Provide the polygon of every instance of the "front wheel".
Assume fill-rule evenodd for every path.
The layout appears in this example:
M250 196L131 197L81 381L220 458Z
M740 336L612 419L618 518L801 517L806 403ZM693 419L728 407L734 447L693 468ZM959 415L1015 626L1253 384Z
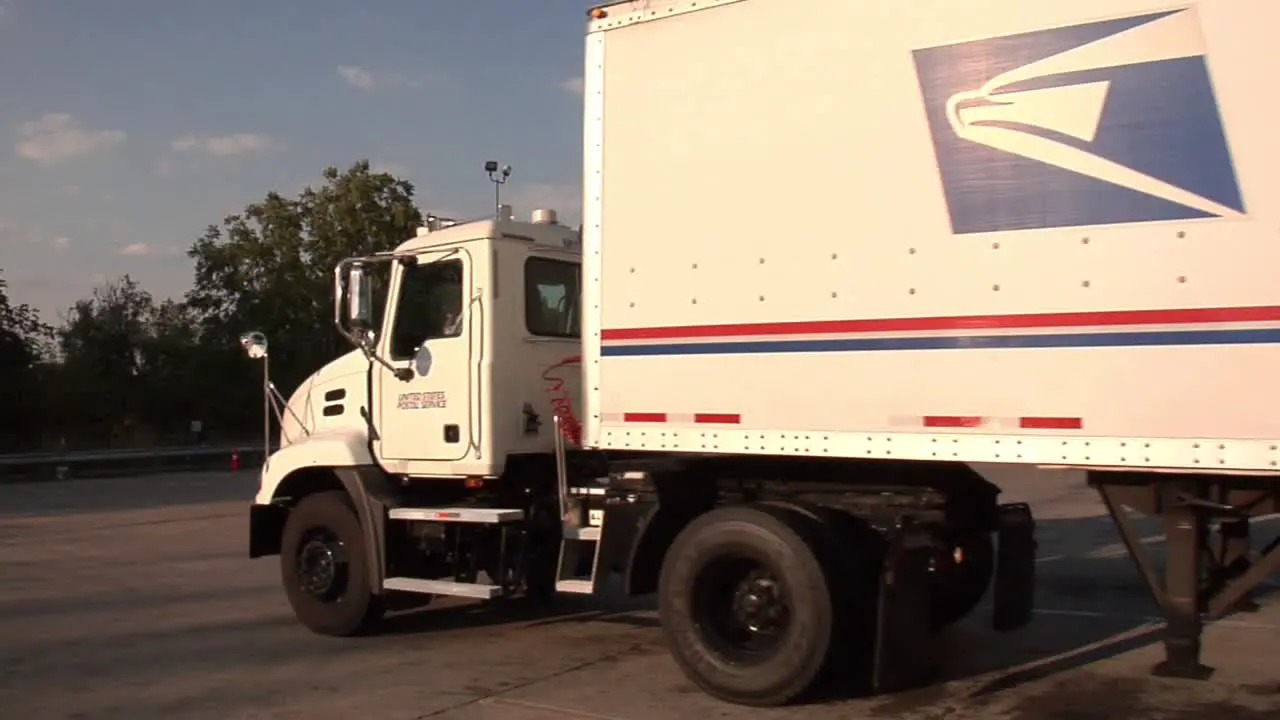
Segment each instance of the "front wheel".
M315 633L334 636L348 636L362 633L372 628L385 612L382 598L374 594L370 586L364 536L359 520L347 495L339 490L308 495L296 505L289 514L284 527L280 557L283 584L290 604L300 622Z
M817 535L802 515L741 506L716 509L696 519L678 535L666 555L659 582L660 617L674 657L688 677L709 694L730 702L757 706L784 705L815 685L830 658L840 605L819 556Z

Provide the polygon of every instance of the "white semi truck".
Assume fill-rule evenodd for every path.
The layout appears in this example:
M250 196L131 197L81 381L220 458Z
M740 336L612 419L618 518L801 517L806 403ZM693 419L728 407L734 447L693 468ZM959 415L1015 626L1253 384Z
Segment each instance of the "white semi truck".
M583 227L568 229L549 210L457 223L434 220L391 253L347 260L335 272L335 321L357 349L320 369L290 398L251 513L250 556L279 555L285 590L300 622L320 634L368 632L400 597L462 596L485 599L593 591L610 575L630 594L655 593L674 660L705 691L738 704L781 704L842 673L879 691L927 680L935 666L930 635L971 612L990 587L995 627L1009 631L1031 619L1035 527L1027 505L998 503L999 490L969 466L978 462L1080 468L1099 491L1168 623L1160 673L1199 678L1202 620L1248 606L1247 593L1280 564L1274 544L1251 551L1250 520L1277 512L1280 474L1280 192L1279 106L1269 84L1280 65L1276 0L913 0L633 0L590 10L585 49ZM1158 573L1123 508L1163 518L1169 560ZM385 312L370 301L374 275L388 279Z

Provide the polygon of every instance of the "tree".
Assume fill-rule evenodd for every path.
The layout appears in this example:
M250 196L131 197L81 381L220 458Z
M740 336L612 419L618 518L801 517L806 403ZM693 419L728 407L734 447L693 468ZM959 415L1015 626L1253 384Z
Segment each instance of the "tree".
M186 302L199 319L201 338L219 353L240 353L236 342L241 333L252 330L264 331L270 341L273 378L286 395L306 376L347 349L332 327L332 269L345 257L388 250L413 235L423 216L414 203L413 184L385 173L373 172L365 159L342 171L332 166L323 171L324 185L305 188L295 200L273 193L224 220L221 226L210 226L187 252L195 262L195 280ZM221 371L237 374L252 388L253 370L243 363L237 369L230 359L222 358Z
M60 434L85 435L114 444L133 427L146 424L147 373L150 360L146 354L152 335L152 324L156 310L152 296L129 275L95 288L90 298L79 300L67 311L66 325L57 332L62 358L57 385L49 399L63 421L58 429Z
M4 401L0 411L0 447L11 450L19 450L38 441L38 430L43 404L37 392L40 362L46 357L53 334L53 329L40 320L37 312L25 304L14 305L9 297L7 281L0 275L0 383Z

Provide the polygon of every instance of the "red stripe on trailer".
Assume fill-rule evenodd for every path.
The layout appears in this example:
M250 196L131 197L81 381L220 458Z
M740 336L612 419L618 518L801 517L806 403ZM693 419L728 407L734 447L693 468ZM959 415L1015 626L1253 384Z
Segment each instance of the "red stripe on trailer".
M924 427L947 428L973 428L981 426L984 418L976 416L926 416L922 419Z
M666 423L668 418L667 413L640 412L629 412L623 414L623 422L640 423Z
M694 423L711 424L741 424L741 417L739 414L723 413L696 413L694 416Z
M1080 430L1083 426L1082 418L1074 417L1020 417L1018 426L1023 429L1071 430Z
M943 316L899 318L870 318L830 321L813 321L604 329L601 334L604 341L711 338L747 335L850 334L885 332L958 332L969 334L992 330L1038 329L1097 326L1112 327L1165 324L1198 324L1280 322L1280 306L1253 307L1178 308L1168 309L1070 312L1000 315Z

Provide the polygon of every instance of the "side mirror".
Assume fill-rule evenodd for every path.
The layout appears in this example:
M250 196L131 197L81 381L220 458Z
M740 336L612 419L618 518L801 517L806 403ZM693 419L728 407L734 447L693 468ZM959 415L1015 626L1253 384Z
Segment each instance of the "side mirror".
M347 318L352 326L364 329L370 329L372 324L373 287L369 279L365 276L363 266L356 264L349 269L347 280Z

